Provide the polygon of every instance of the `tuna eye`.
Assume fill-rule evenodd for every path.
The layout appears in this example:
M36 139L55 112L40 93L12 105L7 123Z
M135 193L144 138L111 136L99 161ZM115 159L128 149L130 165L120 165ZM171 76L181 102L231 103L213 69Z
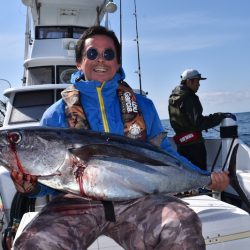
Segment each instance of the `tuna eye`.
M21 134L17 132L11 132L7 134L7 140L11 143L18 144L21 140Z

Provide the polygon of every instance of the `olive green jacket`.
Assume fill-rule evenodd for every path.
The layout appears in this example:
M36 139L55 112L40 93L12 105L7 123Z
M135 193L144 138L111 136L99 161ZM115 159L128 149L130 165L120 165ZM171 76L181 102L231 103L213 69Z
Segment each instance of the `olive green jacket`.
M219 125L223 118L225 117L223 113L216 113L205 116L202 115L203 109L200 101L198 96L191 89L184 85L178 85L172 92L169 98L169 106L168 106L170 121L172 127L177 135L188 132L201 132L202 130L206 130L215 126Z

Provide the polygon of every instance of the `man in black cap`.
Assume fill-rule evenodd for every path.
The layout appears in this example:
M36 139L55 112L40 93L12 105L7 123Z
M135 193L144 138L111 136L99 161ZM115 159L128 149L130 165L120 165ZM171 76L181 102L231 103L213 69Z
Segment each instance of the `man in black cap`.
M229 113L216 113L205 116L202 115L203 109L199 98L196 94L200 85L200 80L208 79L201 76L201 74L195 69L186 69L181 75L181 84L175 88L169 98L169 112L170 122L176 134L174 138L179 153L184 156L197 166L205 170L207 169L207 158L205 144L202 135L202 131L217 126L225 118L229 116Z

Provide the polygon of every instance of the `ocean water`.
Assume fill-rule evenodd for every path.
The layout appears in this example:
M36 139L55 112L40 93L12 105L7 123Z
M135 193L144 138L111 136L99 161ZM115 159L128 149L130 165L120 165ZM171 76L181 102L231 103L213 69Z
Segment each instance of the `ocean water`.
M239 138L244 141L244 143L248 145L250 148L250 112L245 112L241 113L237 113L233 114L235 115L237 119L238 133ZM208 132L203 131L203 134L204 138L220 138L220 127L218 126L208 130ZM174 136L174 132L172 128L168 119L164 119L163 121L162 119L162 124L165 129L170 137Z

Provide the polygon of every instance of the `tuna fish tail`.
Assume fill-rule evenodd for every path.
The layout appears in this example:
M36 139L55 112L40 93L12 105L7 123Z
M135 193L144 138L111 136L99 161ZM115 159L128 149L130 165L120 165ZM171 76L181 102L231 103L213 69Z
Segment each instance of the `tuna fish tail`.
M247 207L249 212L250 212L250 203L245 193L241 187L239 182L238 179L236 172L236 163L237 153L239 145L240 144L236 144L234 147L230 160L228 169L229 171L230 184L238 194L242 201Z

